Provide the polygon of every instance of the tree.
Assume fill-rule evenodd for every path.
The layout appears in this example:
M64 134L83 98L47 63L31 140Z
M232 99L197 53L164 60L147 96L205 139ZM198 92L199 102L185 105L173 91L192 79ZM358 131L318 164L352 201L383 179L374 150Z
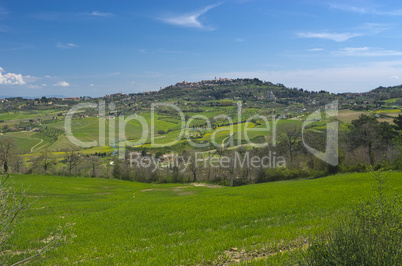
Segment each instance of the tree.
M393 138L397 136L397 135L393 127L389 123L385 122L380 123L374 115L369 116L362 114L358 119L352 121L351 130L349 135L349 139L352 148L356 148L360 146L366 147L369 158L370 165L374 165L375 161L375 150L379 151L384 145L390 145Z
M97 156L91 156L89 157L89 161L91 168L91 176L94 177L96 176L96 170L98 166L102 164L102 160Z
M75 149L71 149L71 150L65 152L65 156L64 157L66 161L68 167L69 175L73 174L72 173L72 170L76 168L78 165L80 161L80 155Z
M15 160L18 154L17 149L17 147L13 139L9 137L1 137L0 140L0 161L2 170L5 174L9 172L10 165L13 160Z
M42 151L40 156L39 157L39 161L43 169L45 174L46 174L48 170L50 170L55 164L56 166L56 161L53 154L50 150L46 149L43 151Z
M147 157L147 149L145 148L141 150L141 156L145 157L146 155Z
M301 127L299 124L295 124L291 123L293 124L284 124L279 127L278 130L279 131L278 138L281 143L285 145L289 153L290 162L292 162L296 151L298 151L298 142L300 139L302 131L301 132Z
M184 150L182 153L182 158L184 163L185 162L188 166L188 168L187 168L190 172L193 178L193 182L196 182L197 180L198 167L197 166L197 157L195 152L193 151L188 151Z
M164 134L166 134L166 131L162 129L160 129L160 131L159 129L157 133L161 135Z
M402 115L400 114L399 113L398 117L396 117L393 121L395 125L395 128L400 131L402 131Z
M380 137L382 142L386 144L390 144L394 138L398 136L398 134L395 130L395 127L387 122L380 122L379 125L378 129L378 133Z
M118 158L116 157L118 156L114 156L113 160L113 164L112 177L118 179L122 179L122 173L121 164Z
M365 145L367 149L368 154L370 163L370 165L374 165L374 156L373 147L377 134L378 121L376 120L375 116L368 116L363 114L356 120L352 120L352 126L350 134L350 139L354 147L359 147L357 146Z
M250 171L250 164L247 163L240 167L241 175L241 177L246 180L248 180L249 175ZM234 155L235 157L237 153L238 155L243 161L244 155L245 157L247 153L247 149L243 146L239 146L237 149L236 153Z

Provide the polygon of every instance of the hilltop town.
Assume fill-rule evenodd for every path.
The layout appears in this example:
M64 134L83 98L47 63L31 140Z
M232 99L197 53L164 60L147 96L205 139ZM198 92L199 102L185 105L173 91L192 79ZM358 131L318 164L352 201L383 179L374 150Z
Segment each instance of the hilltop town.
M197 82L187 82L185 81L176 83L176 85L174 86L181 88L198 88L204 86L208 86L227 85L233 85L233 79L223 78L219 78L218 80L215 76L215 79L211 80L204 80Z

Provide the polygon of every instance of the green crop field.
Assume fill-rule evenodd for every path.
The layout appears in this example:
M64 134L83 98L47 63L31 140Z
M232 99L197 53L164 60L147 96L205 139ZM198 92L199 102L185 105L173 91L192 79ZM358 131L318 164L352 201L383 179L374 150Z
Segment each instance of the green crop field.
M42 111L36 110L38 111L20 111L12 112L0 113L0 120L6 120L4 121L13 120L33 119L40 119L38 118L44 119L42 118L50 117L53 115L57 115L57 113L52 110L40 110Z
M105 148L93 147L89 150L98 149L105 151L114 151L114 146L118 144L123 136L127 139L122 144L138 148L163 148L172 143L184 146L188 145L186 137L198 138L197 141L212 142L211 136L215 137L214 143L220 145L224 142L228 142L233 132L232 140L239 144L239 137L244 143L246 133L249 139L269 139L273 131L273 125L272 120L267 128L263 119L257 117L246 127L246 123L236 124L239 119L237 106L213 106L199 108L197 112L192 112L192 109L184 110L184 115L192 118L181 122L180 115L173 113L154 113L154 127L153 136L150 129L152 122L152 116L150 111L139 112L128 117L113 117L104 121L104 139L100 139L100 121L98 117L74 117L71 124L71 131L74 137L80 141L85 142L96 141ZM42 151L45 147L54 153L72 148L79 149L87 155L92 152L76 146L63 134L57 133L57 136L50 137L32 132L19 132L17 133L6 133L6 135L13 137L17 145L23 153L37 153ZM44 120L42 125L35 125L52 132L65 131L64 116L59 119ZM48 111L4 113L2 117L7 119L28 118L40 115L44 118L52 114L49 109ZM243 122L253 116L258 116L261 110L254 108L242 108L241 118ZM230 119L221 118L216 121L217 131L205 127L206 120L223 115L229 116ZM279 119L277 125L279 126L283 124L298 123L297 119L292 120L286 119ZM227 124L233 120L233 131ZM146 122L146 128L140 123L141 119ZM147 137L142 142L138 142L143 135ZM166 134L160 134L158 130L164 130ZM121 125L125 125L123 130L119 129ZM183 129L185 134L179 138ZM155 139L151 146L151 137ZM266 117L271 120L271 115ZM204 127L202 130L196 128ZM263 131L257 129L268 129ZM241 134L237 131L241 130ZM114 132L114 136L110 133Z
M245 254L253 254L260 259L259 263L283 264L289 260L289 253L281 251L306 247L310 237L318 235L329 226L329 222L339 215L336 211L345 211L351 202L356 202L360 195L367 195L374 180L367 174L342 174L316 179L269 183L239 187L200 186L177 184L145 184L105 179L27 175L17 175L13 180L17 186L23 185L27 188L32 200L40 196L39 200L26 212L17 227L8 247L15 255L14 261L25 256L18 253L19 250L28 249L34 250L43 246L47 236L60 224L73 223L76 237L72 244L63 246L46 254L41 260L35 259L30 263L39 264L120 264L177 265L234 262L234 255L244 249ZM400 193L402 190L402 173L395 172L390 177L390 182Z
M399 100L402 98L394 98L385 100L383 101L389 104L394 104Z

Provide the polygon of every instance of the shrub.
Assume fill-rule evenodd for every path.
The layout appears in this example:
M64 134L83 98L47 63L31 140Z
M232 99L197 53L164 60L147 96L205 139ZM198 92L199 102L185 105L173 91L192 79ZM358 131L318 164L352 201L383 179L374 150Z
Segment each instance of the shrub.
M367 165L360 163L344 168L343 171L346 172L367 172L369 170Z
M376 185L373 189L373 193L369 200L361 200L352 210L350 214L338 220L332 230L313 242L304 255L304 261L300 264L313 265L398 265L402 260L402 214L401 201L397 194L393 196L387 192L387 176L380 172L372 173L376 180Z
M276 167L278 168L269 168L266 172L264 182L281 181L285 180L289 180L308 177L311 175L308 171L302 169L296 168L291 168L293 169L287 168L280 168ZM261 181L263 180L259 179L259 183L263 182Z

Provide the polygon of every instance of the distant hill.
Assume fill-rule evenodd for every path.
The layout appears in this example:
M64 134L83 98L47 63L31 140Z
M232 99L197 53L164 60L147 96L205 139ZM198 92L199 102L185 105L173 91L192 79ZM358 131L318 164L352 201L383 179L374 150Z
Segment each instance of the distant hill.
M398 98L402 97L402 85L397 85L399 86L383 87L379 87L371 91L371 92L381 94L387 94L389 98Z
M402 98L402 85L387 87L378 87L368 92L360 93L340 93L338 94L330 93L324 90L318 91L310 91L300 88L289 88L279 83L275 84L271 82L263 81L256 78L252 79L215 79L213 80L206 80L195 82L180 82L157 91L146 91L138 93L132 93L128 95L150 100L155 98L167 100L202 101L217 101L227 99L249 101L266 101L287 104L291 101L296 101L301 103L314 100L323 101L336 99L363 97L373 100L386 100L392 98ZM109 98L107 99L126 97L128 94L114 93L100 98ZM46 95L47 98L66 98L62 95ZM21 96L18 98L31 99L42 98L42 96L31 97ZM10 96L0 95L0 99L9 98L17 98L14 96Z
M34 99L41 98L44 96L10 96L0 95L0 99L13 98L22 97L20 98L27 99ZM45 95L44 97L51 98L64 98L67 96L59 95Z
M229 80L225 79L221 81L212 81L209 83L205 81L190 83L181 82L163 89L152 94L153 97L161 97L165 99L175 99L182 98L183 100L194 101L204 101L230 99L249 100L263 100L280 102L282 100L292 100L304 101L313 97L316 98L333 98L336 96L325 91L316 92L314 91L311 92L303 89L295 88L288 88L281 84L274 84L270 82L266 82L256 79L243 79Z

